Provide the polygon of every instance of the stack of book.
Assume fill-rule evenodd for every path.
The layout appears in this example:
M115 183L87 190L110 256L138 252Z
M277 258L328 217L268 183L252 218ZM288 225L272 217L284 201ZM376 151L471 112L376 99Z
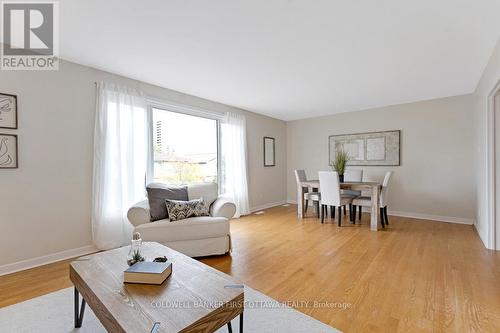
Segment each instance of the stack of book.
M171 275L172 271L172 264L169 260L165 262L138 262L131 266L126 270L124 272L124 282L127 283L154 284L158 285L163 283L167 277Z

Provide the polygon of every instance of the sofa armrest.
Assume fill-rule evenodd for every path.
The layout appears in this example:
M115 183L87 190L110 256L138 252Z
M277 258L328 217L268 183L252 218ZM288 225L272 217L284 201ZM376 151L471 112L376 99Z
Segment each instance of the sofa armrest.
M214 217L224 217L228 219L232 219L236 212L236 206L235 204L230 198L222 196L219 196L213 203L210 208L210 215Z
M148 200L144 200L135 204L128 210L127 215L128 220L130 221L132 225L137 226L142 224L149 223L151 219L149 203Z

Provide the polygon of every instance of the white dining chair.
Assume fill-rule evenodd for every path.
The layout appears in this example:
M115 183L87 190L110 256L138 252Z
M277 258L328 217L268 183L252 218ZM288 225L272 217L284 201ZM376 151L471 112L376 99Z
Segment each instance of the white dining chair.
M340 186L339 177L337 172L327 171L319 172L319 180L321 192L320 203L320 213L321 223L323 223L329 207L331 208L331 217L334 218L335 216L335 208L339 209L338 210L337 218L338 222L338 226L341 226L342 216L341 211L341 207L345 207L345 205L352 203L353 197L351 196L342 195L340 191Z
M309 189L309 187L303 187L304 195L304 208L303 212L304 216L307 211L308 207L308 202L311 201L315 204L316 208L316 213L319 219L319 213L320 215L319 209L320 193L315 189ZM298 169L300 170L294 170L295 174L297 185L302 187L301 182L306 181L307 181L307 176L305 170ZM312 192L308 191L312 190Z
M361 169L347 169L344 173L344 182L361 182L363 177L363 170ZM347 196L351 196L354 198L362 195L362 191L348 190L342 190L341 188L341 194ZM355 222L354 221L352 217L353 212L352 208L352 204L349 205L349 209L351 216L351 221ZM346 214L346 209L344 206L344 217ZM361 215L361 211L360 209L360 213Z
M363 170L361 169L347 169L344 173L344 182L362 182L363 178ZM361 191L349 190L341 190L341 194L345 195L349 195L353 196L353 198L357 197L362 196L362 192ZM362 209L360 205L359 210L359 219L361 219ZM350 207L350 211L353 216L353 212L352 207ZM350 219L354 222L352 218Z
M389 184L393 173L392 171L388 171L385 175L382 185L379 202L380 210L380 216L382 227L385 228L385 225L389 225L388 214L387 215L388 198ZM371 197L365 196L356 197L352 202L353 207L352 207L354 219L355 219L357 207L371 207L372 203L371 201Z
M347 182L361 182L363 177L363 170L361 169L346 169L344 173L344 181Z

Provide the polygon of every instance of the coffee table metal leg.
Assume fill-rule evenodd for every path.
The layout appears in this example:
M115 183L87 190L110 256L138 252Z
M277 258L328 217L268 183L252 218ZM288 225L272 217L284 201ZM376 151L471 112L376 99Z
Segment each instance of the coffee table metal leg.
M82 302L80 307L79 300L79 292L75 286L74 288L74 320L75 328L80 328L82 325L86 303L82 296Z
M239 332L242 333L243 331L243 311L240 315L239 326ZM230 320L227 324L228 330L229 333L232 333L232 325Z

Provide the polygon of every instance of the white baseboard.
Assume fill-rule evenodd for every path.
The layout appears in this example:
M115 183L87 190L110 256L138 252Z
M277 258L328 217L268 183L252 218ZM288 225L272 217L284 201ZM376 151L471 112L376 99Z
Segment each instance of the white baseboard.
M403 217L436 221L450 223L473 225L475 220L471 219L464 218L445 216L428 214L407 212L395 211L388 210L388 215Z
M282 205L287 203L287 201L286 200L282 200L277 202L265 204L257 206L251 208L251 213L265 209L266 209Z
M474 224L474 220L472 219L445 216L419 213L409 212L393 211L389 210L388 215L411 218L420 219L430 220L434 221L452 223L472 225ZM297 204L297 200L288 200L287 202L291 204Z
M82 247L63 251L47 255L21 261L0 266L0 276L24 270L43 265L75 257L81 256L92 253L96 252L98 250L92 245Z
M486 248L490 250L496 250L495 244L492 244L488 238L488 232L483 229L480 224L476 223L474 223L475 230L482 242L485 247Z

